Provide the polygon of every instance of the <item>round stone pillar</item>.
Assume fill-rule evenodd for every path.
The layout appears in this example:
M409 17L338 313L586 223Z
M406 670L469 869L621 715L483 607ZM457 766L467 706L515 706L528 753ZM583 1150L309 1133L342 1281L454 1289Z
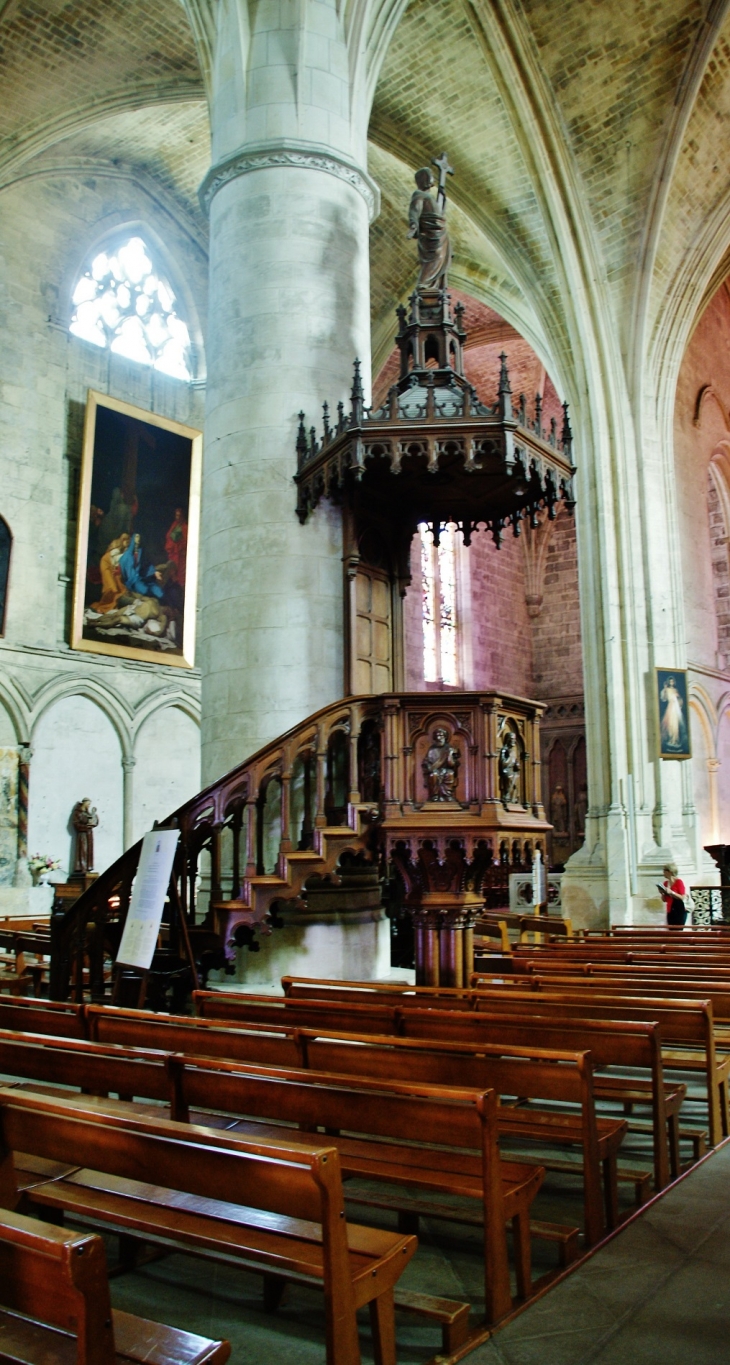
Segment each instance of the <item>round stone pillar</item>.
M366 172L367 116L358 62L350 63L342 7L334 0L292 7L233 0L219 8L210 97L213 163L200 192L210 217L210 286L207 339L207 393L203 464L198 662L202 673L202 767L206 784L318 708L342 696L344 684L341 512L324 502L303 527L296 518L296 441L299 411L321 432L322 402L348 404L355 358L360 358L367 399L370 374L369 222L378 210L378 191Z

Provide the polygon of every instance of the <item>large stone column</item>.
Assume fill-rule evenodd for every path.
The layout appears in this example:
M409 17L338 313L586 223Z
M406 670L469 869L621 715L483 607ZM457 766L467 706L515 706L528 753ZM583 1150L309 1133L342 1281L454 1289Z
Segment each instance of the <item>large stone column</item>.
M341 515L324 504L305 527L295 517L295 441L299 409L319 426L322 400L347 400L355 356L360 357L367 389L370 359L368 227L379 197L366 172L367 112L354 94L343 25L336 0L270 5L227 0L219 6L211 96L213 163L201 194L210 211L210 296L207 353L208 371L202 511L199 661L202 673L203 781L209 781L343 691L343 607Z

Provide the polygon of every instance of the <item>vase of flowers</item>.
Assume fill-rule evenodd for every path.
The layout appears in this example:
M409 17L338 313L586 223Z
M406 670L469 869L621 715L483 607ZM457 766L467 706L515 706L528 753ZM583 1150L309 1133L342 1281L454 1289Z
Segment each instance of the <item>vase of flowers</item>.
M28 865L31 875L33 886L36 887L42 884L46 875L52 871L57 870L60 866L60 860L55 860L49 855L34 854L28 861Z

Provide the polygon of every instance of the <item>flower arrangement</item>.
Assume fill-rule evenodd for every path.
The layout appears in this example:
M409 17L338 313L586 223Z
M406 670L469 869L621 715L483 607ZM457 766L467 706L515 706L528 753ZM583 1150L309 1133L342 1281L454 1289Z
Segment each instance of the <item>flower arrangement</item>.
M28 865L34 885L38 885L42 876L52 871L57 870L60 866L60 860L56 860L50 855L33 854L28 860Z

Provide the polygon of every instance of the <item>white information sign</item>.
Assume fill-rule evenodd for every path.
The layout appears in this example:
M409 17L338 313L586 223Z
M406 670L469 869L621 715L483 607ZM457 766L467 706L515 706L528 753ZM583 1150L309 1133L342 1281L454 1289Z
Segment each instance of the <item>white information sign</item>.
M117 957L118 962L144 970L150 968L158 937L165 900L167 896L172 868L180 831L166 829L149 832L144 836L139 863L127 916Z

